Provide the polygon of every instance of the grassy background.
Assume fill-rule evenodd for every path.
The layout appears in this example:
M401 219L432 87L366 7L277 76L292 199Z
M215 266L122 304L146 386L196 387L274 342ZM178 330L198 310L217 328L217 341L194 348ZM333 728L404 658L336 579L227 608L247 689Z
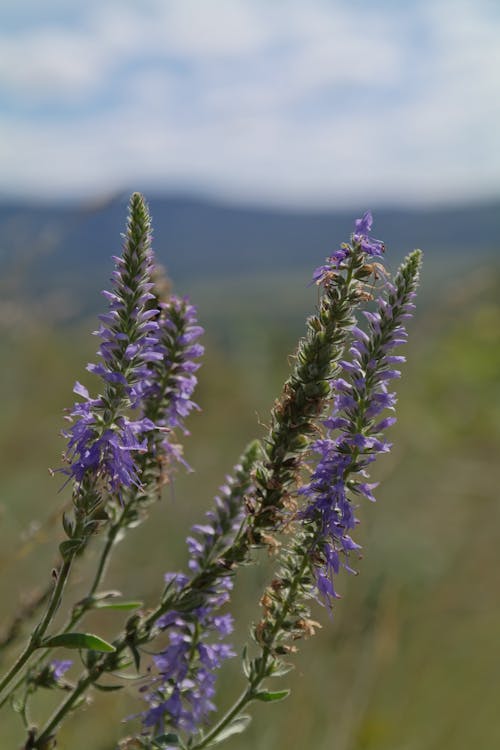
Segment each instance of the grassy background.
M342 594L332 621L318 608L323 630L314 638L302 644L294 672L274 684L293 687L290 699L275 706L255 705L250 731L226 744L236 750L303 750L433 750L499 747L500 741L499 691L500 627L500 460L500 277L496 263L446 268L428 258L418 313L412 325L403 381L398 383L398 424L392 429L393 453L379 460L374 473L381 482L376 506L365 502L359 513L362 522L357 537L365 549L357 577L343 575L338 587ZM186 289L199 304L207 351L197 396L203 412L192 416L185 454L197 472L178 478L146 522L119 545L105 585L152 604L166 570L181 568L185 562L184 537L191 523L198 521L247 440L262 433L269 409L287 372L288 357L303 329L303 315L314 308L316 291L293 273L263 278L216 281ZM60 534L58 512L70 494L46 470L60 464L62 409L72 403L73 380L92 381L83 375L85 363L94 357L93 320L71 328L55 327L31 313L33 300L4 304L0 339L1 367L0 484L2 544L0 548L1 625L26 594L47 582ZM83 711L77 712L60 734L60 747L75 750L111 750L128 728L118 723L139 708L133 682L119 694L101 694ZM236 638L239 649L247 639L247 622L259 616L258 599L272 572L273 561L263 557L261 566L244 570L238 580L233 609L239 623ZM18 747L23 736L18 720L5 714L0 723L1 747ZM95 564L99 541L79 568L67 596L72 601L83 595L86 572ZM220 706L227 705L235 685L244 685L235 659L221 678ZM106 613L87 623L104 636L115 633L117 614ZM34 720L42 720L54 697L48 694L34 703Z

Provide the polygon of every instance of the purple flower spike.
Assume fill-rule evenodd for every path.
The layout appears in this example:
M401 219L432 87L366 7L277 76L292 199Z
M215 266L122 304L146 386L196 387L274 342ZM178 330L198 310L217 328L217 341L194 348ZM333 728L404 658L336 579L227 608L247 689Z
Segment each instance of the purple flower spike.
M311 552L312 564L315 572L317 597L331 608L333 600L337 597L333 582L341 567L351 570L346 561L350 553L360 550L348 534L357 524L352 496L363 496L371 501L375 501L372 491L376 485L367 482L367 468L379 454L387 453L392 446L383 439L383 432L395 422L395 417L377 418L386 409L393 410L396 401L395 394L388 391L388 383L401 374L394 366L404 361L404 357L392 354L393 349L407 339L402 321L411 314L414 292L418 280L419 254L414 252L398 272L394 285L387 284L387 298L378 299L378 311L365 314L368 322L368 334L356 326L352 328L353 343L350 349L351 358L340 362L342 369L341 376L332 381L333 397L333 412L324 422L328 437L316 441L312 447L319 458L314 467L310 482L299 491L308 498L308 503L300 515L306 523L313 523L317 531L316 542ZM367 212L356 224L355 242L363 246L372 223L371 213Z
M191 597L192 605L179 611L170 608L156 623L159 629L168 636L167 646L154 657L155 670L148 684L142 691L150 707L142 714L143 726L161 732L164 725L191 733L199 730L215 707L214 702L216 674L224 661L235 655L231 645L222 641L233 631L233 617L228 613L220 614L220 609L228 602L233 585L229 569L221 563L221 558L233 543L244 522L244 498L252 484L251 471L259 453L259 444L255 442L249 445L234 471L234 478L227 477L216 498L214 508L206 514L204 523L193 526L187 541L190 557L188 565L191 572L189 577L180 573L169 573L165 575L166 596L182 601Z
M191 733L195 732L206 720L209 713L215 710L214 702L216 673L226 659L236 655L230 644L219 642L233 630L233 621L231 615L215 615L216 611L228 600L232 581L224 577L213 585L210 594L203 597L203 602L188 613L171 611L158 620L157 624L168 636L168 645L154 657L155 673L148 686L143 689L144 697L150 706L142 715L143 727L162 731L164 725ZM183 577L176 576L169 581L180 592L185 584Z
M151 374L151 366L162 356L158 352L158 309L151 307L153 262L150 221L145 202L139 194L134 194L131 199L127 233L122 257L116 257L112 291L104 292L109 305L107 314L100 316L101 324L96 334L102 339L98 352L101 362L88 365L87 369L100 377L104 385L103 395L91 399L86 388L77 382L75 392L85 400L76 404L71 413L73 424L65 434L69 440L67 458L70 465L65 471L81 485L85 478L92 478L113 493L140 483L135 455L146 449L145 435L156 427L151 419L142 417L136 420L130 418L129 412L138 406L144 386Z
M163 432L163 438L155 449L160 451L167 463L180 462L190 469L182 457L182 447L172 440L174 430L189 434L183 423L192 410L200 408L191 398L197 383L196 372L201 364L197 361L205 349L197 341L204 330L197 324L196 309L187 299L171 296L168 301L160 304L160 314L157 320L158 329L155 356L151 361L149 376L143 383L141 398L141 408L146 418L151 419Z

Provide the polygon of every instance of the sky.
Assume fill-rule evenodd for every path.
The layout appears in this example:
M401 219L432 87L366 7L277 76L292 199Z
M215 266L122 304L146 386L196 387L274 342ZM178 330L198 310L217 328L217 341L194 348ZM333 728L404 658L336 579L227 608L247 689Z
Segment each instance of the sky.
M0 197L49 200L93 198L125 190L192 193L261 205L341 208L368 201L372 204L438 205L500 198L500 3L496 0L91 0L0 0Z

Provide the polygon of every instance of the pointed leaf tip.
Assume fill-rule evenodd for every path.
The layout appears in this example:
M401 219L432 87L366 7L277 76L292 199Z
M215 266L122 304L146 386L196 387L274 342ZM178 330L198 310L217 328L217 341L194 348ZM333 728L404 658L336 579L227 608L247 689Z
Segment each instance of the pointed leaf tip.
M45 639L40 646L42 648L55 648L59 647L73 649L83 649L111 653L116 651L114 646L100 637L90 633L84 633L74 632L72 633L64 633Z

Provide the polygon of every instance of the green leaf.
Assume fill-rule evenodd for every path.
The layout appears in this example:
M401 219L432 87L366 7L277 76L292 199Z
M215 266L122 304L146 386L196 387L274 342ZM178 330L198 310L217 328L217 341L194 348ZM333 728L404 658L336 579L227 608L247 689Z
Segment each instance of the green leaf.
M65 561L78 551L82 544L83 540L79 538L72 538L74 539L67 540L63 542L59 545L59 550L62 557Z
M152 741L155 746L159 748L164 748L170 746L180 746L180 739L178 735L173 733L167 733L169 734L164 734L154 737Z
M99 600L117 598L122 596L121 591L117 590L108 590L106 591L98 592L92 596L95 601Z
M251 664L250 660L248 656L248 649L246 644L243 649L242 656L242 666L245 677L249 680L251 673Z
M67 513L63 513L62 520L62 522L63 528L68 537L71 537L73 532L73 524L71 520L66 514Z
M270 677L277 677L282 676L286 674L295 669L294 665L289 663L281 662L276 665L272 670Z
M85 695L81 695L80 697L76 699L71 708L70 711L74 713L76 711L82 706L87 704L87 698Z
M236 734L242 733L248 726L251 720L251 717L247 715L240 715L233 720L230 724L220 731L218 735L209 743L209 747L213 746Z
M45 639L42 643L40 647L44 648L49 647L55 648L60 647L72 649L83 649L104 652L113 652L116 650L114 646L98 636L88 633L64 633Z
M124 685L102 685L97 683L93 683L93 687L101 691L106 692L118 691L124 688Z
M93 609L100 609L123 610L132 610L140 608L144 603L140 601L110 602L102 600L94 602Z
M130 643L129 645L129 649L132 655L135 667L138 672L140 669L141 655L140 653L134 644Z
M99 522L96 520L89 520L91 521L87 521L84 525L84 531L86 536L90 536L90 535L94 534L99 527Z
M110 674L120 679L120 680L131 681L137 681L139 677L137 674L132 674L119 672L113 671L115 672L110 672Z
M260 691L254 696L256 700L264 702L274 702L282 700L288 697L290 693L290 689L283 689L285 690L273 691L265 691L267 690Z

